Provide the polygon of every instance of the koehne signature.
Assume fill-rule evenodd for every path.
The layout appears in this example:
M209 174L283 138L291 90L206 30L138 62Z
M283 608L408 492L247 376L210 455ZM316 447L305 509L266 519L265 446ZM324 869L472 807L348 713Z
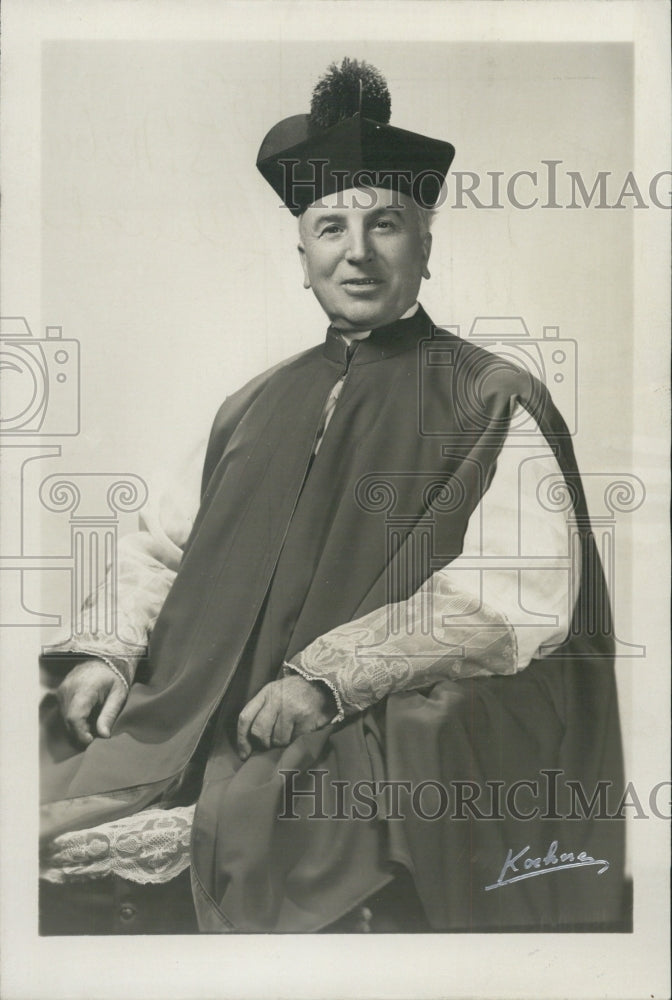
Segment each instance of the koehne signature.
M486 891L494 889L526 879L555 872L582 867L599 866L596 874L600 875L608 870L609 864L608 860L594 858L583 851L577 853L569 852L562 852L558 855L558 841L552 841L545 855L537 857L529 856L524 858L530 850L530 844L514 855L510 848L497 882L484 887ZM522 870L518 867L517 862L521 862Z

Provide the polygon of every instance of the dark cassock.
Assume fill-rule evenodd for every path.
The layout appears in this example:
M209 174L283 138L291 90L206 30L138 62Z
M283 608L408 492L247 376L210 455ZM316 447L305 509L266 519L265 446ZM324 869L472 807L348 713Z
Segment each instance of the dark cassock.
M179 526L166 507L125 542L119 569L120 635L127 618L126 644L90 633L62 647L83 660L64 681L60 706L45 707L42 722L42 860L47 880L64 843L118 823L136 823L153 810L190 809L189 870L198 929L205 932L301 932L346 929L349 915L360 912L374 931L378 909L397 892L401 931L613 930L623 914L624 821L613 808L623 781L609 601L568 430L545 387L529 373L435 325L416 299L421 278L429 276L429 217L454 154L452 145L391 126L389 93L376 69L344 59L315 88L311 113L285 119L272 129L260 148L257 167L298 220L304 276L331 320L324 342L253 380L221 405L203 453L199 509ZM78 741L72 727L74 684L89 685L95 667L123 694L110 731ZM601 819L583 805L611 782Z

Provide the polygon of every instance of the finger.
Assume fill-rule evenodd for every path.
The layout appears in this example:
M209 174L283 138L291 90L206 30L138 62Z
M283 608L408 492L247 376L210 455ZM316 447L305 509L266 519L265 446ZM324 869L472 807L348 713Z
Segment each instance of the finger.
M269 749L271 745L271 738L278 711L272 700L268 699L255 718L250 728L250 734L255 740L259 744L265 749Z
M99 735L104 738L109 738L111 733L111 729L119 714L126 700L127 694L125 687L120 683L116 683L112 688L109 693L98 717L96 728Z
M84 695L80 694L74 696L68 707L65 719L68 728L78 741L84 744L88 744L92 742L93 738L89 719L93 708L94 700L90 695Z
M288 746L292 741L295 723L289 714L282 710L277 715L271 736L271 745L279 747Z
M293 738L311 733L321 727L315 719L310 717L308 718L298 719L294 725Z
M240 714L237 727L237 746L239 755L244 761L250 755L252 748L249 738L250 728L265 701L265 694L262 690L247 704Z

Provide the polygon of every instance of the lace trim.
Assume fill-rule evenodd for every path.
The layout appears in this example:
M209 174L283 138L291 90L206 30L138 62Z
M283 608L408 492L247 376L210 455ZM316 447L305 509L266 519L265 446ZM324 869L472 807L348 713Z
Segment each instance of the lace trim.
M110 668L114 673L123 683L128 694L130 687L129 682L122 672L112 661L109 657L100 653L92 654Z
M305 679L311 682L319 681L325 684L332 692L337 708L337 715L331 720L329 724L334 724L343 721L345 717L341 696L335 685L329 678L317 675L312 675L300 666L285 661L283 664L284 668L291 670L297 673Z
M119 650L119 642L111 649L105 647L98 636L94 634L89 634L80 639L72 638L50 647L49 651L79 654L100 660L106 664L124 683L128 691L133 681L138 661L146 652L146 647L138 647L131 653L124 650Z
M166 810L154 807L133 815L88 829L62 834L50 843L41 860L40 877L52 883L62 883L103 877L114 874L133 882L143 884L169 882L190 866L190 841L195 805Z
M289 667L312 681L320 680L334 691L339 709L344 716L361 711L391 694L428 686L442 679L513 673L519 668L516 632L505 617L474 595L459 590L439 571L407 601L385 606L320 636L296 656ZM398 627L405 621L407 628Z

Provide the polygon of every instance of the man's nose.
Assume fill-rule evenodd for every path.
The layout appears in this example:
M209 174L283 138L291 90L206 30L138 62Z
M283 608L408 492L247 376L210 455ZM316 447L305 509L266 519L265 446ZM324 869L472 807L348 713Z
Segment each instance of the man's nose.
M373 255L373 247L366 231L354 231L349 234L348 244L345 253L345 258L349 263L358 264L371 259Z

